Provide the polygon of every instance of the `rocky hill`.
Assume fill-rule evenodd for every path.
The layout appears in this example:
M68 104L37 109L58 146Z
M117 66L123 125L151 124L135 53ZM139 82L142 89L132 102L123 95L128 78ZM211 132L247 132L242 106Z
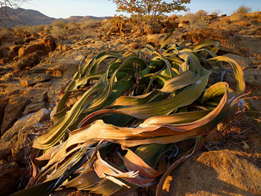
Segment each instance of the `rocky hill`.
M106 18L106 17L83 16L72 16L68 18L62 19L60 18L58 19L50 17L47 16L38 11L29 9L21 9L23 8L12 9L9 7L1 7L0 10L0 16L1 20L5 22L5 25L0 25L3 27L8 27L10 28L16 26L25 26L30 25L28 26L37 25L41 25L50 24L56 21L61 20L65 21L66 22L82 22L87 21L93 19L98 20L102 20Z
M248 91L252 89L254 96L260 96L261 77L261 11L240 16L208 17L207 21L209 26L205 28L191 29L188 21L183 22L172 18L161 26L154 27L150 26L145 29L139 29L135 26L105 22L84 26L77 24L62 27L65 31L58 33L61 28L52 27L44 28L36 32L31 32L26 29L17 28L1 34L0 41L0 138L0 195L8 195L14 192L25 188L31 176L29 162L33 139L38 135L44 132L52 126L51 112L55 106L60 90L78 69L82 60L87 62L100 52L115 50L119 51L136 49L149 42L159 43L166 37L167 27L177 26L169 42L178 43L183 40L190 40L195 43L207 39L215 39L220 41L221 47L219 54L233 58L243 68ZM170 175L165 184L164 195L261 195L261 132L253 124L252 120L243 113L236 116L232 116L221 123L205 137L205 146L191 158L179 167ZM55 19L49 18L38 12L27 10L19 9L15 12L20 16L27 16L31 14L35 19L34 24L48 23ZM235 83L231 68L225 66L223 70L223 79L233 85ZM146 190L139 189L127 195L154 195L155 186ZM68 189L52 195L88 195L88 193ZM181 152L186 152L191 144L189 140L177 144ZM71 17L67 21L76 21L85 20L84 17ZM68 108L77 100L71 99L68 103Z

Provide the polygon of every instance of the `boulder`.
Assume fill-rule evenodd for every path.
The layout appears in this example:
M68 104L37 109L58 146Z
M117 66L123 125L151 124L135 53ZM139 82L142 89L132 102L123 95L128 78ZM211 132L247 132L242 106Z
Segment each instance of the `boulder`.
M35 52L39 50L42 50L41 46L37 44L29 44L31 45L26 45L22 47L18 50L18 56L21 57L22 57Z
M40 109L45 107L45 102L40 102L42 103L36 103L30 104L26 106L24 111L23 114L26 115L30 113L32 113L40 110Z
M4 110L4 115L2 124L1 129L1 135L3 135L14 123L22 114L23 111L27 103L27 98L21 96L19 97L12 97L9 101Z
M18 50L23 46L21 45L13 45L9 47L9 49L14 51L17 52L18 52Z
M32 104L37 103L41 103L46 101L47 97L47 93L48 89L46 88L42 88L38 87L40 88L30 88L24 92L21 96L26 97L29 101Z
M34 85L34 84L47 81L51 79L51 77L49 73L41 73L37 74L33 74L25 76L21 78L20 77L20 82L22 86L26 87Z
M205 152L199 156L198 154L194 155L193 157L186 161L173 171L171 176L165 181L164 195L184 195L199 196L203 195L207 196L230 195L261 195L261 170L259 161L261 157L261 153L249 154L235 151L223 150L215 151Z
M38 56L36 52L29 54L28 55L24 57L19 59L14 65L17 69L24 69L28 67L32 67L37 64L39 60Z
M4 114L4 110L7 104L8 103L2 102L0 102L0 127L1 127Z
M189 25L189 21L182 21L178 24L178 28L188 28L190 24Z
M55 48L55 44L54 40L52 36L48 35L49 36L45 36L41 41L40 39L39 44L41 48L41 49L47 53L49 53L49 52L54 50Z
M20 177L24 171L24 170L19 168L18 164L14 162L9 163L4 160L0 160L0 196L4 196L9 195L14 191L14 187L13 189L14 184L18 182Z
M9 50L8 54L8 58L11 60L17 56L19 54L13 50Z

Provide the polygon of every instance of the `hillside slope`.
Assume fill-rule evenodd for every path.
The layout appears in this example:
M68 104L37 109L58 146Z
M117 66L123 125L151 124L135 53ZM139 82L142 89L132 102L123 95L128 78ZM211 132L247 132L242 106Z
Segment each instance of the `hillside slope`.
M28 26L37 25L41 25L50 24L57 20L63 20L66 22L82 22L87 21L92 19L101 20L107 18L105 17L84 16L72 16L66 19L62 19L60 18L58 19L50 17L47 16L38 11L29 9L25 9L21 8L13 9L9 7L1 7L0 10L0 16L2 23L0 23L1 28L2 27L6 27L11 28L15 26L25 26L30 25Z

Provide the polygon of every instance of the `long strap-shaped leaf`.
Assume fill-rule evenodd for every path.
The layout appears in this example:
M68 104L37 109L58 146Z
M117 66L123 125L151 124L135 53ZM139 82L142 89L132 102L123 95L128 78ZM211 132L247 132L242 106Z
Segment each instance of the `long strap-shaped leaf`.
M228 63L232 66L236 80L237 80L237 91L241 93L243 93L245 91L245 87L244 74L242 70L238 64L237 62L232 59L225 56L218 56L207 60L207 62L218 62L223 61Z

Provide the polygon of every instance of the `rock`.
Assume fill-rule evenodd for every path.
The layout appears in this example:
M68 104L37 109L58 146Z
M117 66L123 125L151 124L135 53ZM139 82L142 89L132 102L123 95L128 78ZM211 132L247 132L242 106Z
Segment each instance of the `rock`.
M240 152L225 150L218 151L205 152L198 157L196 155L183 163L173 171L173 175L168 177L170 181L166 180L165 185L164 195L189 195L194 196L209 195L213 196L222 195L261 195L261 175L260 162L258 163L261 157L260 153L252 154L248 154Z
M12 45L14 46L10 46L9 49L14 51L17 52L18 52L18 50L23 46L21 45Z
M112 35L113 35L120 32L120 28L117 26L111 26L108 32L107 31L107 36Z
M47 97L47 93L48 89L46 88L30 88L24 92L24 93L20 96L27 97L27 99L28 99L30 103L34 104L35 103L41 103L46 101Z
M131 48L136 50L137 49L140 47L140 44L136 42L132 42L131 44L130 42L130 46Z
M31 104L26 106L24 111L23 114L26 115L30 113L36 112L36 111L40 110L40 109L45 107L45 103L43 102L39 103L37 103Z
M2 57L6 57L7 59L9 50L4 48L4 49L1 50L1 55Z
M166 34L148 34L147 37L147 41L150 42L157 44L161 43L165 38Z
M17 56L17 52L16 52L13 50L9 50L8 55L8 57L10 60L16 57Z
M8 103L2 102L0 102L0 127L1 127L4 114L4 110L7 104Z
M189 21L181 21L178 26L178 28L188 28L189 26Z
M41 46L40 46L36 44L32 44L30 45L26 45L22 47L18 50L18 56L21 57L22 57L35 52L39 50L42 50Z
M37 53L35 52L36 53L32 53L28 55L23 58L19 59L14 65L17 69L25 69L27 67L32 67L37 64L39 59Z
M252 62L251 61L248 57L244 57L237 55L229 53L224 55L224 56L228 57L234 60L239 64L242 69L246 69L251 67Z
M14 123L21 115L27 103L27 98L23 97L19 96L21 97L12 97L9 101L6 107L5 107L3 120L1 128L1 135L3 135Z
M80 62L84 57L83 53L80 51L65 51L67 52L59 51L54 51L49 53L49 59L45 62L39 64L30 70L30 73L48 73L53 77L65 77L69 79L72 75L73 76L78 69Z
M14 184L18 182L23 170L19 168L19 166L14 162L9 163L4 160L0 160L0 196L4 196L9 195L14 192L14 187L13 189Z
M205 19L208 20L212 20L217 18L217 15L206 15Z
M54 50L55 49L55 45L54 40L52 36L48 35L49 36L45 36L39 43L40 46L42 50L46 52L46 53L50 53L49 52Z
M24 77L23 76L20 80L21 85L25 87L34 85L34 84L47 81L51 79L51 77L49 73L42 73L38 74L34 74L28 75Z
M213 39L220 41L221 49L222 51L235 54L246 57L249 56L254 56L260 58L261 58L261 50L260 46L261 44L261 40L259 40L249 37L245 37L241 35L235 34L229 31L218 29L212 29L208 28L210 29L199 29L195 30L185 33L180 36L180 40L190 40L195 44L204 41L202 40Z
M145 34L155 34L160 33L161 29L162 29L162 25L161 25L157 23L158 24L152 25L147 25L144 31Z
M2 63L2 65L7 63L9 60L9 58L1 58L0 61L0 66Z
M41 131L44 129L46 129L46 125L43 124L44 121L49 120L50 115L50 111L44 108L35 113L28 114L17 121L15 123L9 130L4 133L0 140L0 160L6 158L12 154L12 160L20 163L24 163L27 161L32 144L31 143L35 134L33 134L34 132Z
M246 84L250 85L254 85L258 87L258 89L261 85L261 81L260 79L261 73L261 69L253 69L249 70L245 70L244 72L245 80Z

